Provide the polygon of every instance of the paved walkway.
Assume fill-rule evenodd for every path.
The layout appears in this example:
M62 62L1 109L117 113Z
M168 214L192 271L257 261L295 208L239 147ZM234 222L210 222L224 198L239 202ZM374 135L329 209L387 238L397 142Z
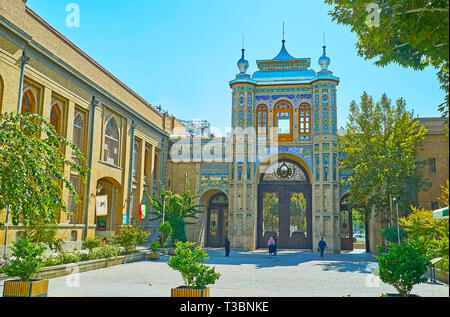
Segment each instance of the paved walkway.
M266 251L242 252L231 252L230 257L226 258L223 250L208 249L210 258L206 264L216 267L216 271L223 275L211 289L211 297L341 297L349 295L353 297L378 297L385 292L395 292L394 288L381 282L371 271L376 267L376 262L372 255L359 250L341 254L326 254L323 259L316 253L309 251L280 251L276 257L269 256ZM170 297L171 288L181 286L183 282L179 273L167 266L167 256L156 262L148 261L126 264L98 270L81 273L78 280L74 275L52 279L49 284L49 297ZM449 297L449 287L445 284L426 283L414 286L413 293L426 297ZM2 283L0 283L0 292L2 292Z

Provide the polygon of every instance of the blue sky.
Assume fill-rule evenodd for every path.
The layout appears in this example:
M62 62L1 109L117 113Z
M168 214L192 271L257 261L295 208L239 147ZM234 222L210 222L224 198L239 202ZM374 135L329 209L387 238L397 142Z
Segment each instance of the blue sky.
M344 128L348 115L349 104L353 100L358 100L364 90L378 100L384 92L393 100L402 97L406 99L409 110L422 117L440 116L436 106L442 102L444 96L436 77L436 70L432 68L416 71L392 65L382 68L374 66L372 61L366 61L356 53L356 37L349 28L333 22L328 13L332 8L319 0L310 1L302 0L274 1L270 0L169 0L165 1L157 0L71 0L28 0L28 6L113 74L153 105L160 105L179 119L205 119L222 132L230 125L231 93L229 83L238 72L236 64L241 54L242 36L245 36L246 56L250 63L249 73L256 71L256 60L274 58L281 48L283 20L285 22L287 51L295 57L311 57L313 70L319 71L317 60L322 55L323 32L326 33L327 54L331 59L330 68L341 80L338 90L338 125ZM80 9L80 28L70 28L66 26L66 6L71 3L77 3Z

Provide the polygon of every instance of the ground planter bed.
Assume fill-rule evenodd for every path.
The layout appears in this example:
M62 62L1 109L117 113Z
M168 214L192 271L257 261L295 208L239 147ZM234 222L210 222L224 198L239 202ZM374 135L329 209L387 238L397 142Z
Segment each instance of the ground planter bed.
M100 269L122 264L143 261L147 259L149 251L138 251L138 252L131 254L119 256L116 258L99 259L75 263L64 264L53 266L43 268L34 275L33 276L34 279L49 279L69 275L73 273L80 273L88 271ZM0 278L8 278L1 274L0 274Z
M48 280L44 279L45 280L31 280L28 282L23 282L19 280L13 280L5 281L4 286L3 293L3 297L47 297L48 289Z
M210 288L200 289L190 289L183 286L173 289L171 289L171 297L191 298L204 297L210 297Z

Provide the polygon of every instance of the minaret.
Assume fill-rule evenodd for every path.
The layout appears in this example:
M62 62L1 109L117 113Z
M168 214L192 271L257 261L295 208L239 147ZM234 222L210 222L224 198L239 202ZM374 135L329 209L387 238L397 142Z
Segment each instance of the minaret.
M314 157L313 194L313 246L317 246L319 241L323 236L328 246L328 250L331 252L339 253L341 249L340 236L340 204L339 181L339 161L338 150L339 140L337 134L337 114L336 79L328 69L331 61L326 54L326 44L323 47L323 53L318 62L321 69L317 74L318 79L313 86L314 102L314 126L313 135Z
M230 138L231 159L229 181L229 237L233 249L251 250L255 248L255 241L254 232L256 228L256 190L253 184L254 176L254 160L251 155L254 151L254 136L252 135L254 123L254 91L255 83L247 72L249 63L245 57L245 49L243 46L242 51L242 56L237 64L239 71L234 80L229 83L232 90L232 126L233 132Z

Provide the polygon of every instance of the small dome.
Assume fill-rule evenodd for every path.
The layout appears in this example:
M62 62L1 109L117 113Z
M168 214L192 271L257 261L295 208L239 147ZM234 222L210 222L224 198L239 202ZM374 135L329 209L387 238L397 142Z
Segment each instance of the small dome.
M319 59L318 63L320 66L322 70L327 70L331 60L330 59L327 55L326 57L326 46L324 46L323 49L323 54Z
M244 53L245 51L245 49L242 49L242 56L240 60L238 61L237 65L241 73L246 73L247 70L249 66L249 63L245 57Z

